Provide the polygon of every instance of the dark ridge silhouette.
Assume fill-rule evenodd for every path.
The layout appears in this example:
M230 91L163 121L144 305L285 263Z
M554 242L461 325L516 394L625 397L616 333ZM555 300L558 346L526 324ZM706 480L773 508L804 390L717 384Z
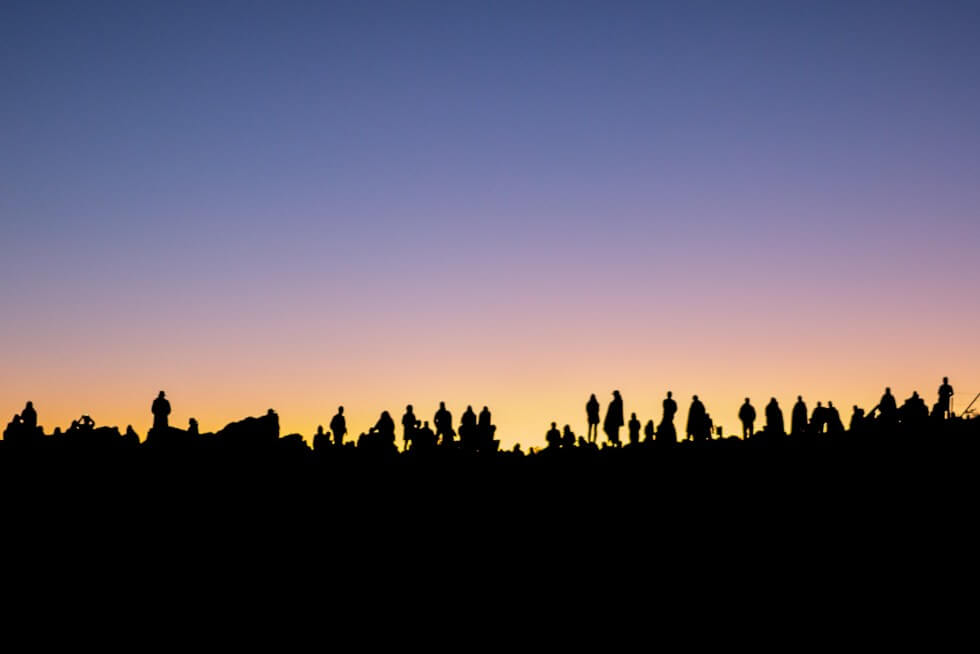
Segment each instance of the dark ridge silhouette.
M437 412L443 436L417 418L403 447L396 446L396 421L384 410L369 431L348 439L341 408L329 423L333 430L317 427L310 446L300 434L281 434L279 416L272 410L231 423L214 432L201 432L191 420L186 430L173 426L166 411L149 412L144 442L130 425L123 432L84 414L66 430L46 431L40 423L45 408L28 405L9 421L0 444L0 483L9 543L38 535L64 549L44 561L91 561L135 553L127 568L134 575L169 561L194 561L202 568L226 562L251 582L257 565L305 582L310 566L363 579L365 574L424 563L423 569L464 576L513 554L506 565L525 574L520 562L545 551L545 569L596 570L589 560L626 551L625 572L646 561L662 571L666 558L682 553L719 568L745 562L773 564L781 552L806 567L841 549L847 538L882 553L908 544L908 533L949 534L948 525L964 525L976 498L974 469L980 449L980 421L968 416L923 411L921 399L913 393L891 423L881 416L855 410L848 429L839 428L832 411L819 432L808 423L786 435L777 402L768 402L764 430L743 437L717 435L701 399L692 400L685 439L678 438L672 421L678 408L668 392L659 426L638 411L629 412L627 444L609 438L599 446L556 420L543 426L548 447L500 449L489 407L463 409L458 440L451 437L444 403ZM619 410L614 403L605 420L606 432L614 435ZM78 555L87 542L99 546L93 559ZM967 536L952 534L936 542L969 542ZM8 558L8 570L25 558Z
M97 426L93 418L84 414L63 431L58 427L49 435L38 422L38 412L31 401L10 421L3 433L0 460L84 457L89 465L104 455L107 459L138 455L141 462L205 459L209 461L254 459L269 461L284 460L319 465L404 459L416 464L455 461L539 461L573 456L578 463L592 459L610 461L623 457L673 456L672 452L749 451L885 451L889 448L927 447L976 430L973 416L956 416L950 409L953 390L945 377L931 411L916 391L899 406L887 387L879 404L867 412L855 405L846 428L834 403L818 401L809 420L801 395L792 410L791 430L786 434L782 411L775 397L765 406L765 425L761 433L755 430L756 412L748 397L736 413L742 425L741 439L714 433L712 418L696 394L692 399L686 423L686 439L678 442L673 420L678 407L668 390L659 426L633 412L624 424L623 398L614 390L602 427L608 439L600 449L594 441L599 418L597 400L593 393L586 406L588 434L578 438L567 424L560 430L554 421L545 435L547 447L539 452L517 448L501 452L489 407L483 406L479 415L468 405L460 417L458 442L452 424L452 415L443 401L434 415L435 431L416 417L413 405L407 405L401 419L403 444L400 451L396 445L395 422L388 411L382 411L375 425L352 442L345 440L347 428L342 405L329 422L330 432L318 425L310 447L300 434L281 436L278 415L270 408L262 417L251 417L229 424L215 433L200 433L197 421L191 417L186 430L170 426L171 404L162 390L150 405L152 424L143 443L130 424L122 434L117 427ZM628 444L622 448L618 429L627 426Z

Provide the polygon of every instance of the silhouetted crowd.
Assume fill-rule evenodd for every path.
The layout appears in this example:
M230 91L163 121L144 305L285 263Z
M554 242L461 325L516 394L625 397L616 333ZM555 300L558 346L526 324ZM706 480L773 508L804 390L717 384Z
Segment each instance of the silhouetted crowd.
M171 406L163 390L151 403L153 425L143 443L131 425L122 434L117 427L97 427L91 416L83 415L64 432L57 427L51 435L45 435L32 402L5 427L4 443L15 448L48 443L68 443L82 449L117 448L181 448L206 443L241 451L256 451L273 447L289 447L298 451L310 449L299 433L280 437L278 416L271 408L265 416L232 423L216 433L201 434L196 420L191 418L186 430L169 425ZM774 397L764 407L765 424L757 430L757 411L747 397L737 413L741 426L741 440L772 443L786 438L802 442L824 436L887 434L902 432L926 433L953 420L973 423L951 414L951 400L955 391L945 377L931 411L916 391L900 405L887 387L878 404L867 412L855 405L847 427L833 402L817 402L811 413L801 395L793 406L787 433L782 409ZM430 421L418 419L413 406L407 405L401 419L401 449L397 444L396 423L388 411L383 411L374 425L354 441L347 440L348 430L343 405L329 421L329 432L319 425L313 439L313 451L352 449L379 454L414 453L455 450L479 454L499 453L500 445L489 408L484 406L478 414L468 405L455 428L452 414L442 401ZM634 412L626 422L621 393L614 389L604 417L600 417L600 403L593 393L585 404L587 435L577 437L568 423L561 429L553 421L545 435L546 446L541 453L573 449L588 451L645 446L668 447L688 442L696 444L725 439L698 395L693 396L688 410L683 439L679 439L674 422L679 407L669 391L662 402L662 416L657 424L650 418L644 425ZM518 443L508 455L525 456ZM626 427L627 441L624 445L619 432ZM606 440L599 446L599 424ZM971 415L972 402L965 412Z

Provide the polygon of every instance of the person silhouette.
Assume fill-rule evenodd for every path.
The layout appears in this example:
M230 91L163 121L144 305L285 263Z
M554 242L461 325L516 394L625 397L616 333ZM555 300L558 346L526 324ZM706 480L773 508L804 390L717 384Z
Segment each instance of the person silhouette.
M546 434L547 447L550 449L557 449L561 444L561 434L558 429L556 422L552 422L551 427Z
M563 448L573 448L575 445L576 439L574 434L571 430L570 425L566 424L563 428L562 436L561 441Z
M907 399L899 410L900 421L904 424L912 426L921 424L928 416L928 409L920 396L915 390L912 396Z
M425 451L429 450L436 445L436 435L429 426L429 422L425 421L415 435L415 440L412 447L417 447Z
M739 411L738 416L743 426L742 436L744 440L750 439L754 432L754 422L756 418L756 412L754 408L750 403L750 398L745 398L745 400Z
M161 390L151 406L151 411L154 417L153 429L168 429L168 417L171 412L170 402L166 399L165 392Z
M802 398L802 396L798 396L797 402L794 405L791 417L791 435L798 436L805 434L808 430L808 414L807 407Z
M943 377L943 382L938 390L939 402L938 402L940 410L944 419L951 417L951 399L954 394L953 388L949 383L948 377Z
M667 395L662 404L663 408L663 416L657 434L657 440L669 443L676 443L676 430L674 424L674 417L677 411L677 405L676 401L672 399L672 392L668 390Z
M865 411L857 405L853 405L853 412L850 420L849 429L852 433L858 433L862 431L864 426Z
M487 406L484 406L479 414L477 427L478 437L478 448L491 450L493 441L493 437L495 429L492 423L492 416L490 411Z
M470 450L476 449L476 439L477 417L471 405L468 405L461 417L459 433L463 447Z
M624 425L623 402L620 394L618 390L613 390L613 398L608 407L603 427L609 441L611 443L618 446L620 444L619 433L619 429Z
M818 401L816 406L813 411L810 422L810 429L813 434L822 434L827 421L827 417L826 408L822 406L822 402Z
M887 427L894 426L897 422L897 404L895 398L891 393L890 387L886 387L885 392L880 401L878 407L881 422Z
M590 443L597 441L598 426L600 421L600 406L595 394L591 394L589 399L586 405L586 409L588 426L587 436Z
M699 399L697 395L694 395L689 410L686 429L687 438L690 440L702 440L706 424L706 413L704 405Z
M828 405L825 411L826 420L829 434L839 434L843 433L844 429L843 423L838 409L834 406L832 401L828 401Z
M199 436L199 427L198 422L195 418L191 417L188 424L188 434L191 436Z
M772 397L765 410L766 418L766 430L771 434L781 436L785 435L783 414L775 397Z
M394 445L395 441L395 424L388 411L382 411L381 415L372 430L377 433L381 441L387 444Z
M654 421L651 419L645 424L644 429L644 443L650 443L654 441L655 434L655 430Z
M628 435L630 444L634 445L639 443L640 439L641 424L637 417L635 412L631 414L631 418L628 424Z
M339 406L335 415L331 420L329 424L330 429L334 436L334 441L337 446L342 446L344 438L347 433L346 419L345 419L343 406Z
M445 407L445 402L441 401L438 409L434 416L433 421L436 431L436 436L441 437L443 445L453 442L452 415Z
M20 415L23 430L32 435L36 431L37 425L37 414L35 409L34 409L32 401L28 401Z
M412 404L406 406L406 409L401 421L403 429L404 452L409 450L414 433L417 420L414 414Z

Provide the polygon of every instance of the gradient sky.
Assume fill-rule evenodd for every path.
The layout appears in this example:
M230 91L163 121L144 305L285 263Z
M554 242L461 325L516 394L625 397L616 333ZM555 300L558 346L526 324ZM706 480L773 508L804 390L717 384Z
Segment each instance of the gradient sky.
M551 419L584 433L584 403L594 391L605 406L614 387L623 393L626 411L659 419L663 392L672 388L684 415L694 392L729 433L746 394L760 410L775 395L787 413L795 396L834 402L847 420L851 403L873 406L887 383L901 400L917 388L931 403L943 375L950 375L960 408L980 389L980 264L980 3L931 1L425 2L6 2L0 8L0 414L5 422L31 398L48 430L89 412L98 423L148 429L152 398L166 388L180 427L193 415L206 431L274 406L284 431L309 435L344 403L352 432L364 431L385 408L398 418L409 401L426 420L445 399L457 420L466 404L491 405L503 444L541 445Z

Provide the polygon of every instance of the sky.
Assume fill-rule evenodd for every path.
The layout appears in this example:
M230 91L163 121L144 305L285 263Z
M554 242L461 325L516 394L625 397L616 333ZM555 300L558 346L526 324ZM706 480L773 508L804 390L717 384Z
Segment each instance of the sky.
M725 433L738 432L736 413L745 396L760 410L775 396L787 414L796 397L835 402L846 421L853 403L870 408L889 384L900 400L917 390L933 403L942 376L949 375L960 409L980 390L980 264L980 3L931 1L417 2L7 2L0 7L0 415L4 423L32 399L47 430L88 413L99 423L148 430L152 398L163 388L173 403L172 425L196 417L203 432L274 407L284 432L310 435L343 404L353 434L366 430L385 409L398 419L408 402L428 421L443 399L457 420L467 405L491 407L502 445L541 446L551 420L585 432L585 401L595 392L604 408L617 388L628 412L658 422L667 389L680 401L679 427L696 393Z

